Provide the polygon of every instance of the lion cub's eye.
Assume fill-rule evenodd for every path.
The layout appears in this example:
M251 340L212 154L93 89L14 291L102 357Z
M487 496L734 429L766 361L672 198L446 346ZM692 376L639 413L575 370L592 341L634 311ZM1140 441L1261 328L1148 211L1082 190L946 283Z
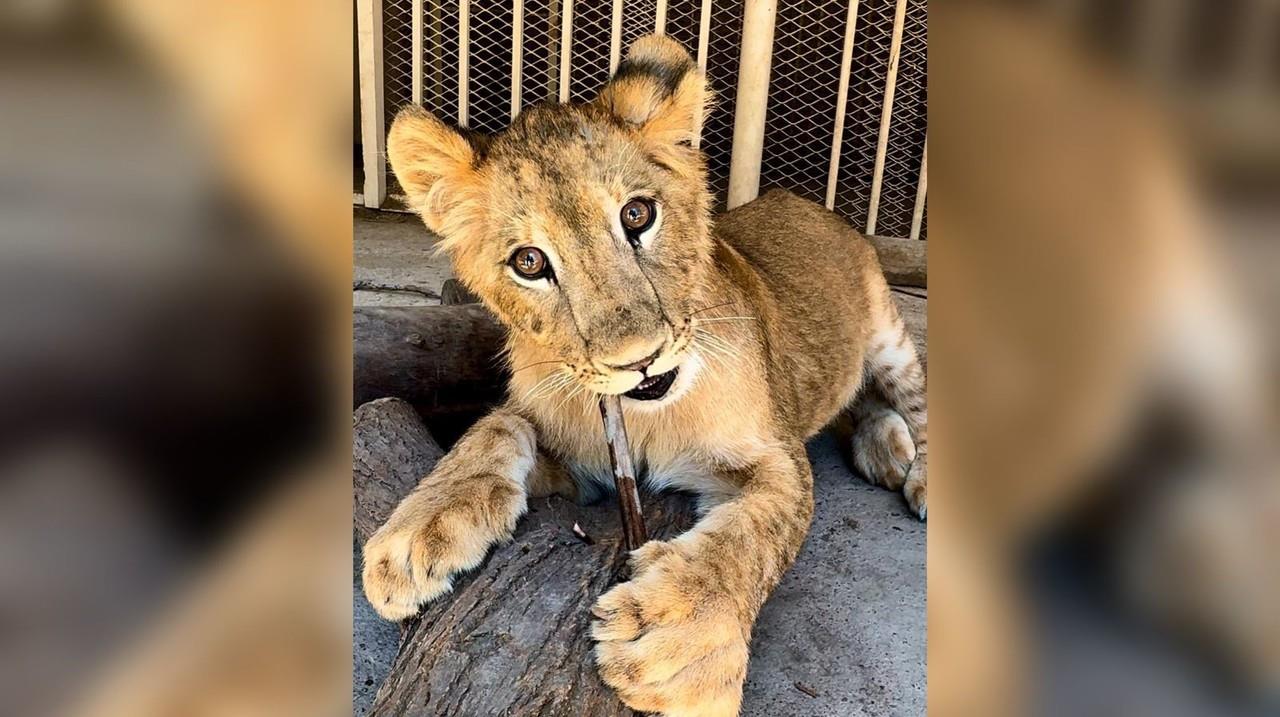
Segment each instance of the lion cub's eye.
M652 199L636 197L623 204L620 215L621 224L628 234L635 235L642 233L652 225L656 215L656 209Z
M551 268L546 256L541 250L533 247L523 247L516 250L508 261L509 265L521 276L528 279L540 279L551 275Z

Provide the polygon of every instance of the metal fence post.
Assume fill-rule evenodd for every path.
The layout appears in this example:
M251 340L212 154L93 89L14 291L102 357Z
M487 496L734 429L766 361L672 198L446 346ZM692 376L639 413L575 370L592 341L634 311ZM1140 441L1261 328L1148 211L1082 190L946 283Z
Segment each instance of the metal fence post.
M747 0L744 10L739 80L735 104L734 125L727 204L730 209L750 201L758 195L772 55L774 29L777 7L777 0Z

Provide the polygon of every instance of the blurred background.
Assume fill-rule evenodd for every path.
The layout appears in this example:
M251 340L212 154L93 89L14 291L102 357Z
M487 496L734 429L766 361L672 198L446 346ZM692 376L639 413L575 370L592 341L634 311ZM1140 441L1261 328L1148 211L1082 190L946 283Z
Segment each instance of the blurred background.
M349 173L350 101L349 10L303 3L24 0L0 10L0 428L0 714L342 714L348 697L350 608L344 594L349 495L343 403L349 394Z
M931 235L930 375L932 499L929 530L929 705L937 714L1274 714L1280 645L1276 424L1277 190L1280 178L1280 4L1270 0L1067 0L988 3L947 0L927 8L931 59L928 169L913 125L889 116L881 206L896 236ZM213 2L23 0L0 9L0 395L0 709L7 714L343 714L350 708L348 444L352 173L371 165L361 121L389 113L393 68L384 58L384 97L372 112L358 97L357 5L293 1ZM757 180L805 190L866 229L884 101L859 98L856 82L881 83L883 46L851 58L845 130L832 185L831 160L849 3L782 3L774 33L808 33L814 56L775 54L782 94L766 102ZM713 50L756 2L712 6L705 59L712 76L749 67L740 53ZM734 147L725 114L704 132L724 193L730 197ZM854 16L868 28L892 26L898 4L861 2ZM912 25L903 20L903 107L925 92L907 86ZM370 193L368 171L356 183L359 204L394 200L394 185ZM502 94L474 111L499 123L511 100ZM572 72L608 72L601 56L569 58ZM671 2L671 32L696 35ZM598 15L595 33L612 43L612 16ZM547 15L525 8L537 38ZM521 84L521 102L551 90ZM476 34L489 5L474 4ZM550 70L535 51L521 61ZM910 1L903 18L924 16Z
M1276 714L1280 692L1280 588L1276 340L1280 77L1280 3L1263 1L1057 2L936 2L931 5L930 321L931 493L929 564L930 711L942 714Z

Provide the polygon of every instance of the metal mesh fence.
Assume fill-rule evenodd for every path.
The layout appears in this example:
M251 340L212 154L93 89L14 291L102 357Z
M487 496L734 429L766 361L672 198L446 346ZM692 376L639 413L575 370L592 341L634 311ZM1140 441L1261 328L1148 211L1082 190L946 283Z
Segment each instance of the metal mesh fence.
M925 0L909 0L905 17L893 109L876 232L881 235L902 237L909 236L916 201L917 187L927 126L927 12Z
M842 2L780 3L776 17L766 125L760 179L761 189L781 187L818 202L825 202L829 161L833 138L838 85L848 6Z
M846 119L837 184L835 210L850 219L857 228L864 228L868 216L888 69L896 0L862 0L859 5L857 30L853 52ZM925 0L908 0L877 225L876 234L908 237L913 212L927 120L926 89L927 67L927 9Z
M472 2L469 20L469 127L487 133L497 132L509 125L512 118L510 105L512 68L513 0L504 0L500 2Z
M778 4L760 187L783 187L821 203L826 196L848 5L846 0L812 0ZM894 19L896 0L859 0L834 208L860 229L865 225L869 208ZM876 229L877 234L908 237L911 229L927 121L927 0L908 0ZM512 44L515 33L514 0L469 2L467 108L469 127L488 132L499 131L511 121ZM711 184L722 202L727 190L732 146L734 100L738 81L744 0L715 0L711 4L706 60L708 81L717 101L703 129L701 147L706 154ZM459 0L422 0L422 105L447 121L459 120ZM521 107L559 99L564 0L524 0L521 28L520 69ZM592 100L609 76L612 2L572 2L569 86L570 101ZM388 124L401 107L413 101L413 0L383 0L384 109ZM666 32L694 53L698 49L702 0L667 0ZM624 0L620 33L623 54L636 38L654 31L658 0ZM389 174L390 195L399 192Z

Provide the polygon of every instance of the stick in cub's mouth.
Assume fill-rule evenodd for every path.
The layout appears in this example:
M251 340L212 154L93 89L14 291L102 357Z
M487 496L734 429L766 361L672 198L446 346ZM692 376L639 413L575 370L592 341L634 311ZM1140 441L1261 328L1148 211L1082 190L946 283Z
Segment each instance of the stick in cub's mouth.
M640 504L635 474L622 413L620 396L606 395L601 398L600 407L619 503L625 546L628 551L635 550L645 543L648 539Z

